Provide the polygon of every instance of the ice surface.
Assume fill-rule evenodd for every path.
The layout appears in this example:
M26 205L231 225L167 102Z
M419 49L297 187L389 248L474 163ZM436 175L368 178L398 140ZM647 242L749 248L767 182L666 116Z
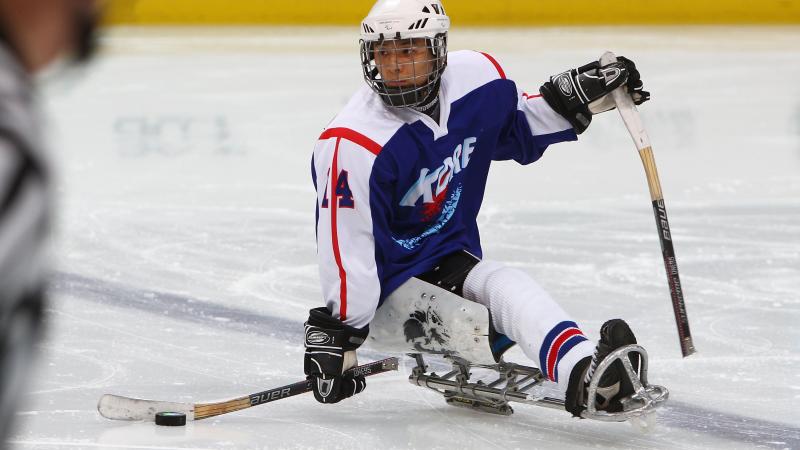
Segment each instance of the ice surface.
M566 413L520 405L512 417L488 416L450 407L436 394L406 383L410 360L400 372L371 377L366 393L336 406L319 406L307 395L172 429L101 419L94 406L104 392L185 403L230 398L302 379L301 325L309 308L319 304L309 155L318 134L361 82L355 29L116 29L108 35L105 55L82 80L70 79L47 87L45 96L53 127L52 145L61 163L60 200L53 295L40 369L28 389L12 448L204 448L800 448L800 164L800 28L677 28L453 30L450 49L471 48L491 52L518 84L531 93L549 74L589 61L608 49L636 60L654 100L641 108L660 171L698 355L681 358L643 170L633 145L616 112L600 116L578 143L555 146L536 165L494 164L481 219L485 256L527 270L571 312L593 338L605 318L626 317L651 355L651 381L670 387L672 396L655 430L643 435L628 425L572 420ZM508 359L527 364L521 352L512 350ZM384 356L365 350L362 361Z

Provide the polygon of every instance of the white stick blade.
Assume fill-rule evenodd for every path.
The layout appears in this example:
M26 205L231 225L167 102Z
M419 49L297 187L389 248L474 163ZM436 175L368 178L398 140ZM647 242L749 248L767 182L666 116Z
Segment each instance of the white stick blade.
M649 137L644 127L635 105L633 101L626 91L625 85L613 90L612 94L618 110L636 146L637 150L642 150L651 146ZM611 52L605 52L600 58L600 62L603 66L617 61L616 55Z
M105 394L100 399L98 403L98 411L103 417L113 420L144 421L155 421L155 415L159 412L177 412L186 414L188 420L194 420L194 405L189 403L184 403L157 401L131 398L109 394Z
M617 62L617 58L615 54L611 51L607 51L600 57L599 61L602 66L604 66L612 63Z

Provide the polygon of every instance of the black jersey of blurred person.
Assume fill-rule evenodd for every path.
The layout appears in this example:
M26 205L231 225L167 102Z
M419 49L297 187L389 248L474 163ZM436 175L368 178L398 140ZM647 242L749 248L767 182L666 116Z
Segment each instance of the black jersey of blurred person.
M19 396L22 382L28 378L27 370L41 323L45 277L45 247L50 218L51 192L48 176L48 163L41 144L40 120L34 105L33 87L28 75L4 39L0 38L0 366L3 382L0 390L0 440L7 436L14 412L15 398Z

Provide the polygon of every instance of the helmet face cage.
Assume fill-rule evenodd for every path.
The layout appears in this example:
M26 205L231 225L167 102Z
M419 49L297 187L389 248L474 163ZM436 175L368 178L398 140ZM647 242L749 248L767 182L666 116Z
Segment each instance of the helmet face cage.
M438 92L441 77L447 63L447 33L441 33L431 38L424 38L429 59L400 61L398 56L413 45L411 39L382 39L375 41L360 40L360 49L363 74L366 82L380 97L387 106L394 107L417 107L429 102ZM411 69L410 74L399 79L389 80L389 82L403 84L402 86L391 86L384 80L375 57L376 48L387 49L395 54L394 64L401 66L409 65ZM419 45L412 46L417 49Z

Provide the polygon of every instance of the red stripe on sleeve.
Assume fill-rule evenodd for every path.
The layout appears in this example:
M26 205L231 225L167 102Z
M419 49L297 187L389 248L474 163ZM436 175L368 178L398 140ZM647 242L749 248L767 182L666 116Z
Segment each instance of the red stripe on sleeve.
M334 137L346 139L361 146L373 154L378 155L382 149L381 145L364 135L352 129L340 127L326 129L319 138L321 140L332 138Z
M347 307L347 281L346 272L343 266L339 247L337 222L338 200L335 194L335 190L338 183L338 156L339 144L343 138L339 137L336 142L332 165L330 186L329 201L331 212L332 244L335 261L338 267L340 280L340 320L345 322Z
M502 79L506 79L506 76L502 68L496 60L490 55L486 53L482 52L480 53L485 56L495 67L499 74L499 75Z

